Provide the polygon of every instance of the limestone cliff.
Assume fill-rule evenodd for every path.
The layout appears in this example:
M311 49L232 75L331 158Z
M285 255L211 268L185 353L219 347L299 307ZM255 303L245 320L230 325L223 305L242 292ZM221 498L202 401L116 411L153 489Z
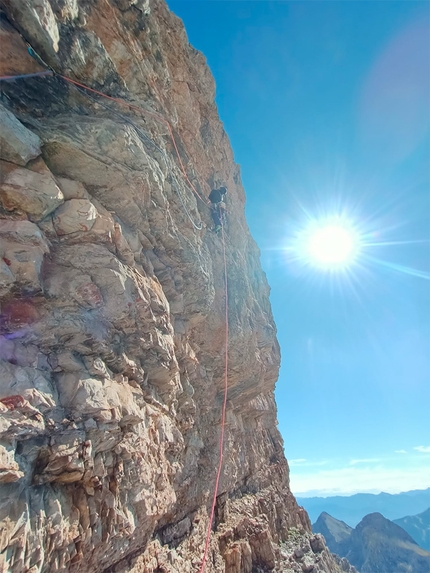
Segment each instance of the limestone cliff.
M56 75L2 82L0 226L1 249L0 272L1 318L0 361L0 570L16 573L93 572L197 572L200 567L218 460L225 352L225 293L222 238L211 232L210 210L191 187L205 199L212 185L223 183L228 187L228 221L225 232L229 303L228 394L224 462L206 571L234 573L257 571L338 571L321 538L311 536L309 519L289 491L289 472L276 422L273 391L279 368L279 349L268 297L269 289L244 217L245 198L238 169L214 103L214 82L202 55L189 45L182 23L158 0L1 0L1 75L31 74L49 69L135 106L129 107L82 89ZM26 41L39 56L30 57Z

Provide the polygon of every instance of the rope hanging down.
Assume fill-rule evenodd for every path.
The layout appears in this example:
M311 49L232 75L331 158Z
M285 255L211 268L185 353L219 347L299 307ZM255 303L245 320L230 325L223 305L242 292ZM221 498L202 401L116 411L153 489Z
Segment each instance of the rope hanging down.
M222 239L223 251L224 273L225 301L225 350L224 373L224 390L221 423L221 428L219 446L219 462L217 471L214 491L210 516L207 531L204 553L199 573L203 573L204 571L208 555L212 526L214 517L219 485L223 463L224 444L224 440L226 416L226 411L228 391L228 360L229 338L229 333L228 318L229 312L228 289L228 283L227 264L225 242L224 227L222 227Z

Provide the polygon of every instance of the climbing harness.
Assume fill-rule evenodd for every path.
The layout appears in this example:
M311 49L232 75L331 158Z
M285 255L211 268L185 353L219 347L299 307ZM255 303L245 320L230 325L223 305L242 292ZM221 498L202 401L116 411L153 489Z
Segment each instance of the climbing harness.
M58 74L49 66L43 60L27 42L29 54L33 57L42 65L51 69L41 72L11 76L0 76L0 81L9 81L38 76L51 76L58 77L75 86L82 94L85 89L85 95L127 123L133 126L140 138L162 154L171 178L172 184L190 221L197 230L201 230L202 223L196 224L192 218L186 206L179 190L179 185L166 153L143 131L131 120L122 114L97 100L87 92L91 92L134 110L154 117L167 126L182 172L190 188L199 199L208 206L209 201L204 200L189 179L182 161L170 123L161 115L131 104L121 98L112 97L65 76ZM226 424L226 411L228 391L228 362L229 334L228 317L229 313L227 260L226 253L224 226L222 226L221 231L224 269L225 309L225 348L224 371L224 386L219 447L219 459L210 514L206 536L205 546L199 573L204 573L207 560L215 511L220 479L223 466L225 428Z

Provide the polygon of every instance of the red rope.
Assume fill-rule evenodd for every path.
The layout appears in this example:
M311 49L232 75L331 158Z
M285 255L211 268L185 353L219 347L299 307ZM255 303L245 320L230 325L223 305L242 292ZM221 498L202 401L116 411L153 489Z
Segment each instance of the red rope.
M228 355L229 337L228 316L229 312L228 305L228 282L227 265L225 243L224 227L222 227L222 241L223 247L224 269L225 299L225 352L224 375L224 395L222 408L221 431L219 445L219 461L215 484L214 492L210 517L208 525L204 553L199 573L203 573L204 571L208 555L212 526L214 517L219 485L223 462L224 442L228 388Z
M184 176L189 185L195 194L203 203L207 204L209 202L202 198L188 177L180 155L170 123L162 115L131 104L121 98L109 96L100 91L96 90L65 76L61 75L59 76L66 81L105 98L109 99L136 111L152 116L165 124L168 128L181 169Z
M65 76L58 74L57 75L67 82L73 84L119 104L124 105L136 111L152 116L162 122L167 126L183 174L190 187L198 198L204 203L207 204L210 202L202 198L189 178L187 174L180 155L173 132L171 125L162 115L131 104L121 98L118 98L110 96ZM0 81L7 81L30 77L53 75L53 71L45 71L41 72L12 76L1 76Z

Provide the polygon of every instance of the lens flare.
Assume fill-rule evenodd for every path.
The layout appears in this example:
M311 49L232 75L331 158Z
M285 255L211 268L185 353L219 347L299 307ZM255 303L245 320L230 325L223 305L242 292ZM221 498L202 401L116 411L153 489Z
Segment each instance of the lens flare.
M323 271L347 271L353 264L359 255L361 247L361 240L360 235L348 219L341 217L333 217L310 220L307 226L297 233L294 243L295 259L308 266L315 267Z
M386 217L386 207L377 209L370 215L363 210L363 206L353 201L348 202L339 192L329 199L328 188L325 200L315 200L312 209L295 197L298 207L294 215L285 220L286 232L281 244L269 250L282 251L281 266L287 265L289 274L297 279L308 279L307 285L313 288L328 285L332 292L349 292L362 299L364 290L364 285L375 279L377 270L385 269L401 274L430 281L430 274L427 269L414 268L404 264L404 249L415 245L423 249L429 249L430 240L417 237L406 237L402 226L407 224L401 220L393 225L393 215ZM386 260L388 247L392 251ZM278 261L273 257L272 264Z
M357 253L358 242L354 232L348 228L338 225L327 225L316 229L310 232L306 245L307 255L313 263L319 266L327 268L342 267L349 264L354 260Z

